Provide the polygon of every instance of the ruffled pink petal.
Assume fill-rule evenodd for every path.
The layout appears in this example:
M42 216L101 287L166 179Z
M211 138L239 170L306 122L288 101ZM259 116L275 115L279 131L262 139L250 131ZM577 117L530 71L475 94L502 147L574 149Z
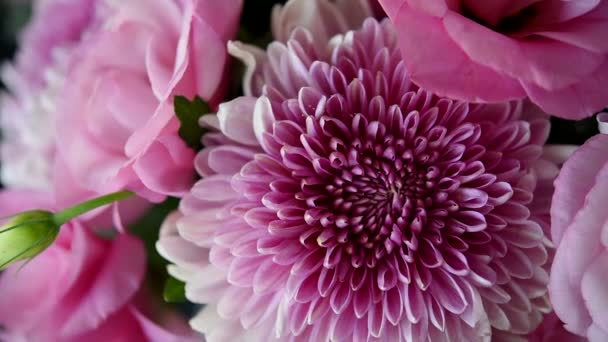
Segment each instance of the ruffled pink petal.
M446 96L463 100L492 102L528 96L547 113L567 118L576 119L591 115L607 105L606 74L606 56L608 45L602 35L608 27L608 4L597 0L567 1L531 0L458 3L439 0L433 1L405 0L379 0L397 28L403 57L412 74L412 79L425 88ZM491 27L498 26L511 15L519 15L521 11L533 11L534 16L513 34L496 31ZM458 79L442 77L447 74L459 75ZM469 14L476 18L468 18Z
M586 144L579 148L568 160L562 168L555 182L555 192L552 200L551 215L551 238L558 247L569 226L573 223L575 216L582 209L585 204L587 196L592 189L599 186L597 182L602 180L597 178L601 171L608 162L608 135L597 135L589 140Z
M397 30L402 31L407 30L408 34L398 34L401 50L407 52L403 56L413 80L425 88L430 89L443 96L459 98L470 101L484 101L493 102L524 97L525 93L518 81L504 74L496 72L490 68L471 61L462 49L449 37L449 33L441 18L435 18L410 6L407 2L402 2L399 12L387 11ZM390 2L381 1L382 4L388 6ZM410 27L417 27L413 31ZM448 74L454 76L446 78ZM421 50L420 46L426 47ZM458 87L453 86L458 83Z
M189 48L191 29L194 11L194 5L192 1L185 1L182 10L182 19L173 23L168 27L163 27L164 35L157 37L152 37L146 49L145 63L153 92L159 101L163 101L168 98L182 78L185 71L188 67L190 59ZM167 42L171 42L174 44L173 49L167 49ZM173 32L179 32L179 37L170 37ZM151 7L155 7L154 3Z
M59 282L49 282L48 279L65 279L71 271L70 256L64 251L57 249L49 249L30 262L28 266L18 271L19 266L5 271L0 280L1 300L0 313L0 321L5 325L23 331L34 328L37 322L49 318L45 316L50 308L57 304L58 299L64 291L64 285ZM15 308L29 308L15 312Z
M580 285L587 268L604 248L598 239L601 235L602 228L608 221L608 212L602 209L608 198L608 194L602 186L594 186L588 193L585 199L585 204L578 212L562 238L556 253L551 270L551 278L549 286L549 292L556 313L566 325L567 329L583 336L588 326L593 322L587 310L580 289ZM608 179L608 167L604 166L597 174L595 182Z
M581 119L604 108L608 105L608 89L605 85L608 81L608 57L605 57L603 63L595 70L591 73L585 76L583 81L555 91L548 91L534 84L522 82L522 85L526 90L531 100L547 112L559 116L572 119Z
M193 169L194 151L187 147L182 139L177 136L172 135L168 135L160 138L147 148L147 150L134 161L133 168L141 181L147 188L158 194L165 194L175 196L182 196L192 184L193 179L189 176ZM157 201L162 198L155 195L147 198L153 201Z
M220 86L227 70L228 58L226 50L226 40L233 37L233 33L223 37L218 35L215 28L212 23L207 23L203 21L195 20L192 25L193 25L192 39L193 43L192 49L196 60L191 62L192 66L190 72L196 75L195 81L197 85L195 93L205 99L211 100L216 98L215 94L222 90ZM240 8L240 6L232 5L236 8ZM216 15L222 15L216 12Z
M598 6L601 6L603 0L590 0L568 1L539 1L535 8L538 14L529 24L532 27L555 24L564 27L568 26L569 23L563 25L568 21L584 15L596 10Z
M586 2L596 3L597 7L588 16L576 18L569 21L567 25L560 25L558 24L545 27L534 34L546 37L565 43L596 53L608 53L608 43L604 38L604 34L608 28L608 21L604 20L608 15L608 4L604 2L597 4L597 0L588 1ZM571 2L563 1L562 3L573 3Z
M478 24L456 13L451 12L446 14L443 21L447 33L473 62L489 67L499 73L503 73L515 78L531 83L548 90L556 90L580 81L582 77L588 75L599 67L604 60L604 56L563 43L550 40L517 40L494 31ZM478 44L482 40L484 44Z
M74 303L67 302L66 305L74 304L74 310L64 323L61 333L68 336L77 335L85 331L97 328L107 317L126 304L140 287L145 271L145 252L141 241L129 235L121 234L114 240L101 268L95 276L90 288L72 289L70 296L74 296L81 290L84 296ZM125 258L126 254L130 257Z

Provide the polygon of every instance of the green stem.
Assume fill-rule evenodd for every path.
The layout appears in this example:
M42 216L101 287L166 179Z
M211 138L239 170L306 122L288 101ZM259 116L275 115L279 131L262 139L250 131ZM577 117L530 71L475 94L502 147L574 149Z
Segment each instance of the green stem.
M98 208L133 196L134 193L127 191L121 191L99 197L86 201L65 209L59 212L54 214L53 219L56 225L60 226L73 219L85 213Z

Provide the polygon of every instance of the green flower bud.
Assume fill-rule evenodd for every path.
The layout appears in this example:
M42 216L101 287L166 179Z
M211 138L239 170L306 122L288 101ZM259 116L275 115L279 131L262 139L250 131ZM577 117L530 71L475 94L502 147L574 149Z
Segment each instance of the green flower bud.
M58 235L60 226L55 222L53 213L48 211L40 210L33 210L20 213L12 217L10 221L0 227L0 270L7 267L15 262L32 258L39 254L52 244Z
M71 220L85 213L98 208L133 196L134 194L128 191L120 191L88 200L68 208L56 213L44 210L33 210L24 212L11 216L9 222L0 227L0 270L5 268L18 261L30 259L38 255L51 245L57 237L61 226Z

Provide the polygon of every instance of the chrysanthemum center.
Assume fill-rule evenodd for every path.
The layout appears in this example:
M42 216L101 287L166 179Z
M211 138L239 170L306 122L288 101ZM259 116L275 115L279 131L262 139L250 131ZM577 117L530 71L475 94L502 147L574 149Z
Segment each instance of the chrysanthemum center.
M431 145L426 137L410 139L403 135L395 134L385 125L377 121L367 121L357 114L344 121L344 127L354 127L347 136L331 135L325 145L324 156L311 157L315 176L309 176L302 179L303 191L296 195L296 199L305 201L307 209L305 219L310 226L321 225L323 230L316 239L318 246L329 248L341 246L344 252L353 256L353 263L357 266L357 256L365 256L365 261L371 268L377 260L399 248L403 253L410 254L418 249L417 236L422 234L428 218L427 210L437 209L434 213L458 209L458 205L450 209L452 201L446 200L446 194L436 193L435 188L442 175L439 168L434 165L440 157L442 149ZM359 137L356 133L362 126L368 134ZM306 140L317 140L307 136ZM353 124L361 120L361 125Z
M429 173L425 167L416 163L428 162L429 157L425 155L415 160L410 150L405 150L403 140L394 145L389 137L386 146L363 145L357 142L349 149L346 163L331 183L325 187L332 202L327 213L335 213L339 215L329 215L321 223L327 228L337 228L345 231L338 236L337 242L347 245L346 251L351 253L356 245L369 249L379 246L384 246L388 252L402 243L404 235L411 236L410 229L421 231L421 224L412 225L417 213L422 214L426 205L432 203L432 199L427 196L434 185L438 173L433 167ZM333 164L342 165L340 157L335 157Z

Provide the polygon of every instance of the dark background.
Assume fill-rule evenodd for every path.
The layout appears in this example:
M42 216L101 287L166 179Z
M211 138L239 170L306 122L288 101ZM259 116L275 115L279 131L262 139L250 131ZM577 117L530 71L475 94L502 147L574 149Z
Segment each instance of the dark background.
M14 54L17 47L16 38L20 29L26 22L30 15L30 9L27 1L7 0L0 0L0 64L11 58ZM1 79L0 81L0 87L2 87Z
M31 12L27 0L0 0L0 65L10 59L14 54L17 47L17 39L18 33L29 17ZM264 46L272 38L269 34L269 18L272 6L277 3L284 3L286 0L246 0L245 4L238 39ZM597 133L596 123L593 118L575 122L557 119L554 118L550 140L551 143L574 144L581 144L589 137ZM0 88L4 87L0 79Z

